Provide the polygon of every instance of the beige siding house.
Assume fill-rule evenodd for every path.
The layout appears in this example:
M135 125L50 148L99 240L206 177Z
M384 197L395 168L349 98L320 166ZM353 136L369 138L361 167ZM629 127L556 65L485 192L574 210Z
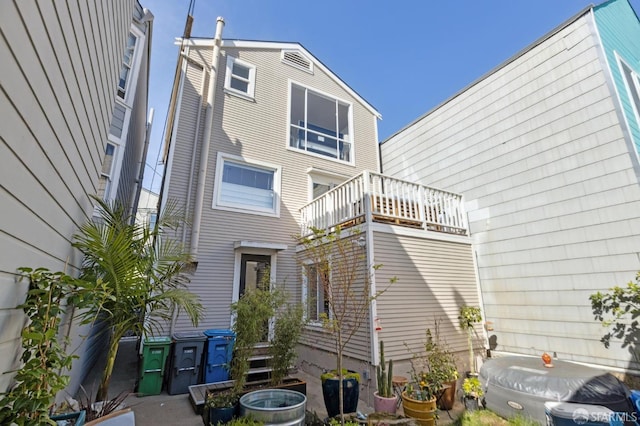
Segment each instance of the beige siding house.
M123 176L138 175L137 163L143 162L144 131L146 127L146 90L152 15L146 14L138 2L131 0L113 2L85 1L74 4L48 1L4 1L0 3L0 46L3 70L0 74L0 106L4 123L0 128L0 254L0 393L11 387L12 375L4 373L19 367L20 331L26 322L22 312L14 308L25 299L26 283L17 283L17 268L25 266L77 274L81 259L71 246L72 239L79 226L92 217L93 208L90 195L104 193L100 188L107 175L110 180L120 180L124 202L130 203L136 189L129 177L119 178L120 172ZM80 357L74 365L69 393L74 393L88 368L94 363L98 346L79 337L89 332L68 324L64 328L73 338L72 347ZM115 150L106 149L111 140L117 140ZM129 73L123 78L124 62ZM132 91L125 95L119 88ZM109 199L117 197L115 189ZM130 34L136 34L131 44Z
M377 135L378 112L301 45L295 43L205 39L189 39L181 42L182 60L174 116L168 127L172 132L167 153L167 169L160 203L173 198L186 208L189 224L176 235L192 251L197 266L191 278L190 289L201 297L207 313L199 328L228 328L233 324L229 305L259 281L268 266L272 284L286 288L293 301L306 302L309 321L299 351L299 365L312 372L335 368L332 341L318 319L325 308L319 301L324 296L307 284L308 279L297 259L294 235L307 235L312 227L331 230L341 224L348 239L355 225L361 232L362 241L353 241L366 252L364 269L372 272L373 283L387 283L394 275L400 279L370 308L364 325L346 350L348 367L367 374L364 386L376 386L372 366L377 363L378 338L389 340L388 350L401 366L400 374L407 373L409 357L404 343L419 350L427 329L437 317L455 350L463 350L467 341L456 325L459 306L465 303L479 305L472 250L459 195L380 175ZM179 316L166 331L172 333L192 328L187 319ZM373 275L374 264L385 265ZM374 323L383 324L382 330L375 331Z
M599 340L606 330L593 318L589 295L631 281L640 267L638 252L640 245L640 178L638 158L638 95L640 63L640 25L627 0L615 0L587 9L382 143L381 154L384 173L400 178L448 189L464 195L472 244L477 260L485 317L494 324L489 340L495 352L539 355L545 351L562 359L637 370L640 366L618 339L607 350ZM623 64L627 64L626 83Z

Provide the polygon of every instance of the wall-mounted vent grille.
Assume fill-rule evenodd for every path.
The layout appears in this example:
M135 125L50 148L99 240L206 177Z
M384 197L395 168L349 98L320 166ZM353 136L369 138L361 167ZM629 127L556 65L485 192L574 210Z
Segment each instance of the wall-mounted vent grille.
M302 54L298 51L282 51L282 61L287 64L304 70L309 72L313 72L313 63Z

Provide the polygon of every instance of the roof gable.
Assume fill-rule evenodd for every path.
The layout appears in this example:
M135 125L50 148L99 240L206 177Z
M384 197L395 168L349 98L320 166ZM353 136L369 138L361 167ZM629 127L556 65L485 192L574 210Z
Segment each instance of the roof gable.
M381 119L381 114L367 101L337 75L332 71L302 45L296 42L280 42L266 41L238 40L222 39L222 47L246 48L261 49L268 49L282 51L298 51L312 62L313 66L318 68L326 74L368 110L378 118ZM197 46L213 46L213 38L192 38L184 41L184 45ZM178 44L183 44L183 39L176 39Z

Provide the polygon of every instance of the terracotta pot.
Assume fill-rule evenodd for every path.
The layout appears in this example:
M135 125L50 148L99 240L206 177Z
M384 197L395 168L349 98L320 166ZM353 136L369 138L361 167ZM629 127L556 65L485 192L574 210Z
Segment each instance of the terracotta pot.
M395 414L397 409L398 404L398 397L395 395L389 398L379 396L377 391L374 394L374 411L377 413L382 413Z
M420 426L434 426L436 417L436 398L426 401L417 400L412 398L407 395L406 390L402 394L403 408L405 416L411 417L415 419Z
M444 389L442 394L438 401L438 408L449 411L453 408L455 401L456 384L456 380L444 383L449 387Z

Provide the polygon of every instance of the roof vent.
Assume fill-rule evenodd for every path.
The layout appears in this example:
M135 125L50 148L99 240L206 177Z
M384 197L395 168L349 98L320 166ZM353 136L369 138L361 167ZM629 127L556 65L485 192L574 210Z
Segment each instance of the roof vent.
M298 51L289 51L283 50L281 60L285 63L308 72L313 72L313 63L302 54Z

